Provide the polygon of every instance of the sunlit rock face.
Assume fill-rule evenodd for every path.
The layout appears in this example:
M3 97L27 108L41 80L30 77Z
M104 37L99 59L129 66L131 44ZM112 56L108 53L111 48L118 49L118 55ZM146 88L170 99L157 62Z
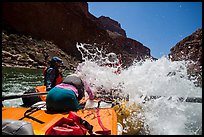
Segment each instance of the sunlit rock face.
M150 53L151 50L138 41L135 40L127 37L124 29L122 29L120 23L110 18L111 17L100 16L99 18L95 19L93 17L93 21L97 22L97 27L98 25L100 29L101 28L107 31L107 32L113 41L114 45L117 45L115 46L114 47L114 51L117 53L123 54L122 58L123 62L123 65L124 63L126 67L130 66L134 60L143 60L147 58L157 59L153 57L152 57Z
M171 51L169 55L169 56L173 61L186 60L191 61L188 68L189 68L188 71L192 76L196 76L197 79L198 77L199 85L202 85L202 29L199 29L197 30L189 36L188 36L175 45L172 49L171 47Z
M82 43L88 43L94 45L96 42L96 46L100 46L107 49L107 52L114 52L117 54L122 54L123 64L126 65L131 64L133 59L137 56L143 56L150 55L150 50L146 47L140 43L135 40L131 40L126 37L125 31L121 28L119 23L107 17L101 17L97 18L91 14L88 10L88 2L68 2L70 3L62 2L42 2L38 3L34 2L14 2L10 3L5 1L2 5L2 17L3 29L8 28L14 32L32 36L34 38L38 39L42 39L51 41L55 44L66 53L70 55L75 57L80 60L81 56L80 52L77 50L76 45L77 42Z
M101 27L106 30L108 30L112 32L116 32L116 33L125 37L126 37L126 33L125 30L122 29L120 23L119 23L116 21L108 17L102 16L101 15L98 19L101 23Z

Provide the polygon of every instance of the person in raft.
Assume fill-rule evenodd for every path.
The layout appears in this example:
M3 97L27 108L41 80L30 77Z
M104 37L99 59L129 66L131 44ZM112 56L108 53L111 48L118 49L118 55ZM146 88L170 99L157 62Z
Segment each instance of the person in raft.
M120 53L117 58L117 55L114 53L108 53L107 56L107 60L105 62L104 66L106 66L113 69L113 72L116 74L120 74L122 69L122 60L121 55Z
M44 78L44 84L46 87L46 91L48 91L54 87L58 84L62 82L63 78L62 72L60 68L63 66L63 62L62 59L58 58L60 57L55 56L53 57L52 58L49 63L49 67L46 67L43 72Z
M74 111L81 109L79 102L85 95L84 89L88 94L90 99L92 100L94 97L93 92L87 82L83 81L80 76L76 74L71 74L73 75L68 75L61 83L57 85L49 91L47 96L46 99L46 107L47 111L57 112L61 112Z
M43 87L43 91L44 91L44 87L45 85L46 87L46 91L48 91L58 84L62 82L63 78L62 74L61 67L63 67L63 63L62 59L58 58L60 57L55 56L49 61L49 66L47 67L45 67L44 71L43 69L44 81L44 86L37 86L35 89L37 91L31 91L33 92L28 91L24 92L24 94L31 93L36 93L34 92L39 91L40 93L40 89L37 89ZM23 106L28 107L29 107L34 104L38 102L43 100L44 101L46 96L37 97L35 96L33 97L22 97L23 105Z

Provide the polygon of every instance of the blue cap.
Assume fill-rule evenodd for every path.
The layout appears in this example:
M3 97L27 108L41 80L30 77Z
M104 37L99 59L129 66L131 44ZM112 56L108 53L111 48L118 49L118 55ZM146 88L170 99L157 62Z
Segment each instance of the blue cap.
M59 57L54 56L51 60L50 62L52 63L56 63L57 62L63 64L62 58L61 60Z

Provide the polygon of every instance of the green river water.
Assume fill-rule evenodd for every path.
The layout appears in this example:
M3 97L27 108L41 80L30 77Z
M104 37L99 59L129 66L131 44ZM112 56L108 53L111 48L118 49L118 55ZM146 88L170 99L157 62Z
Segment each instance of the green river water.
M13 95L22 94L27 91L32 90L37 86L43 85L43 69L36 69L22 68L6 67L2 67L2 95ZM16 107L22 104L22 100L20 99L9 99L11 100L7 100L3 101L4 106L12 106ZM68 74L68 71L64 71L63 74L64 76Z

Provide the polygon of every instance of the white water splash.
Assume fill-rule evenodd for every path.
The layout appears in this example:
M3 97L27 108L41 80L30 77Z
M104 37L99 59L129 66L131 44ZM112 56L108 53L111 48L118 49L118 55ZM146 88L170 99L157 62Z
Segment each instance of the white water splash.
M181 135L198 134L202 134L202 104L197 103L181 102L177 101L179 97L187 98L188 97L198 97L202 98L202 88L194 86L193 81L188 80L187 70L186 68L187 62L183 61L176 61L172 62L164 56L156 61L151 60L147 60L143 62L136 62L130 67L121 71L121 73L117 75L109 68L101 65L105 59L107 53L91 45L87 44L77 44L77 49L81 52L83 61L78 67L78 71L83 74L86 81L89 81L93 88L98 89L98 87L102 88L107 91L111 92L111 89L115 89L119 88L122 93L121 96L128 94L129 96L129 103L136 103L142 107L143 111L145 128L149 130L149 134L154 135ZM144 96L162 96L161 98L148 101L144 102ZM172 98L169 100L170 96Z
M83 74L85 79L96 89L100 88L111 93L118 93L111 90L112 89L121 89L122 94L121 92L120 96L124 97L129 93L129 105L135 103L141 106L142 110L141 113L133 114L127 119L122 122L127 123L132 121L133 125L129 125L125 124L124 130L128 132L127 130L132 126L137 125L136 120L140 118L144 121L145 127L151 135L202 135L202 103L197 103L181 102L177 101L178 97L198 97L202 98L202 88L194 86L193 81L188 80L188 77L186 67L187 62L182 61L178 61L172 62L164 56L156 61L148 60L141 62L136 62L130 67L121 71L121 73L117 75L113 72L115 68L109 68L103 65L104 61L107 59L106 52L102 49L95 48L94 46L87 44L77 44L77 47L82 54L83 62L78 66L78 70ZM2 93L2 95L13 94L22 94L22 91L28 91L27 90L30 86L22 86L22 82L20 85L16 84L11 88L16 88L9 91L21 91L20 93L10 92ZM21 103L21 99L14 99L12 100L3 102L5 106L11 106L18 107ZM152 96L164 96L160 98L144 102L144 96ZM168 100L170 96L173 99ZM3 87L8 85L4 84ZM99 93L95 93L96 95Z

